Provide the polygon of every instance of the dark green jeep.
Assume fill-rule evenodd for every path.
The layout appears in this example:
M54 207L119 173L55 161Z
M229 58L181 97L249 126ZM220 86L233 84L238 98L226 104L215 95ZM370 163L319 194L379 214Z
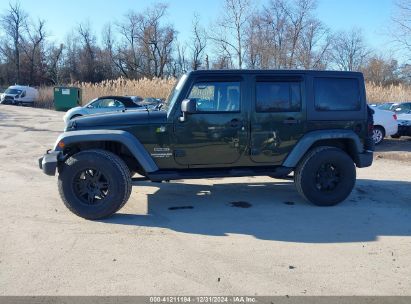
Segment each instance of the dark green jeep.
M345 200L354 187L356 178L356 167L366 167L372 165L373 147L371 138L372 116L366 103L364 82L362 73L321 71L270 71L235 70L231 71L195 71L181 77L166 101L165 110L129 111L118 113L88 116L71 121L63 134L59 136L54 147L39 160L40 167L47 175L55 175L56 168L59 173L58 182L59 192L66 206L77 215L89 219L96 219L109 216L119 210L129 198L134 174L138 173L146 179L155 182L183 179L243 176L257 176L286 177L293 171L297 190L308 201L321 206L331 206Z

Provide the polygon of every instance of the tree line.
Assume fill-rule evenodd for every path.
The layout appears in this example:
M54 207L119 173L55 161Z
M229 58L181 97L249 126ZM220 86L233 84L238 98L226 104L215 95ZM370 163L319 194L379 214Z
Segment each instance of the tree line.
M140 12L131 10L115 22L106 24L98 36L90 22L84 22L74 27L61 43L52 42L45 19L33 20L18 2L13 3L0 15L0 85L19 83L37 86L81 82L99 82L106 79L115 79L121 76L132 79L160 77L176 77L190 70L205 69L328 69L350 71L362 71L367 80L382 86L409 82L410 68L406 63L401 65L392 57L384 57L368 46L360 29L354 28L348 31L332 32L316 15L317 4L315 0L271 0L257 8L252 0L224 0L219 14L211 25L205 27L198 14L193 16L191 26L191 37L186 41L179 40L176 28L167 22L168 4L162 3L155 4ZM396 3L398 12L392 19L392 42L406 55L411 52L411 23L411 4L409 0L400 0Z

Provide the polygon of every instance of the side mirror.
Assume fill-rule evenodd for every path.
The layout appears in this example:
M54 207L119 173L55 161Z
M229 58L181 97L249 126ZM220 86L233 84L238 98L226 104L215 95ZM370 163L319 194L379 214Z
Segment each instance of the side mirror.
M398 112L402 110L401 108L396 108L395 111Z
M181 107L181 111L184 113L191 114L196 112L197 110L197 105L195 100L193 99L186 99L182 101Z
M196 113L197 109L197 105L196 100L192 99L186 99L182 101L181 106L181 110L183 114L183 116L179 118L180 123L181 122L183 122L186 120L187 114L191 114Z

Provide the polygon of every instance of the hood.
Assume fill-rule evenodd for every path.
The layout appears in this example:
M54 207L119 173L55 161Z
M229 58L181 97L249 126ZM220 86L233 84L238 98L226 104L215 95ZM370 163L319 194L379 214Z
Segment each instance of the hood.
M167 112L163 111L126 111L124 112L118 112L106 113L91 115L80 117L69 122L67 126L66 131L78 130L85 129L105 129L103 128L112 129L123 128L127 126L139 125L144 124L159 124L167 122Z

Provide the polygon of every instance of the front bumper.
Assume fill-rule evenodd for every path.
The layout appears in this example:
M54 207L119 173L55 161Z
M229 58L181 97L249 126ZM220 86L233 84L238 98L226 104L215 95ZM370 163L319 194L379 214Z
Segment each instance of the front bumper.
M43 157L39 158L39 168L47 175L53 176L55 175L58 162L62 160L62 152L60 151L49 150L46 154L43 155Z

